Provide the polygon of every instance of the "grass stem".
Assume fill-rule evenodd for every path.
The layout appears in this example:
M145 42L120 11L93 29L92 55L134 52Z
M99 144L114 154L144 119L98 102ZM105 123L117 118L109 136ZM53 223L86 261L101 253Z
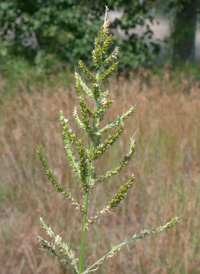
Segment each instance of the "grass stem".
M84 262L85 245L85 241L86 227L87 218L88 204L89 191L85 193L84 206L84 212L83 217L82 228L81 245L80 259L79 270L79 274L81 274L83 272Z

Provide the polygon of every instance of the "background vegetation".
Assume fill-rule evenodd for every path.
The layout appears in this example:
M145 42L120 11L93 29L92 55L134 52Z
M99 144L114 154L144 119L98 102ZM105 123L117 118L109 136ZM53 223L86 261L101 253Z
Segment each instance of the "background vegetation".
M172 18L173 26L170 39L172 39L172 56L174 63L178 61L194 61L195 45L195 37L197 21L200 4L198 0L172 0L165 2L161 0L133 1L134 0L122 1L116 1L112 0L108 1L94 1L88 0L84 1L70 0L51 0L45 1L37 0L31 1L17 0L7 1L5 0L0 2L0 54L2 61L10 59L14 56L22 57L31 63L50 71L59 65L69 63L72 67L80 59L89 61L89 55L93 38L97 31L100 24L101 16L105 10L105 5L109 5L110 11L123 10L122 18L115 18L110 26L115 34L119 28L124 34L124 39L115 35L115 44L121 47L119 71L130 70L142 64L147 65L159 52L160 46L160 42L153 39L153 33L151 24L155 23L155 10L166 13ZM144 29L138 33L135 29L140 26Z
M106 121L114 119L116 113L121 113L133 103L137 103L137 109L133 117L128 122L126 131L122 137L122 141L114 147L111 153L105 155L108 166L112 166L128 147L128 140L130 133L139 128L137 135L137 149L133 163L121 177L115 178L113 182L97 189L94 200L90 200L91 215L93 215L93 204L105 202L112 193L112 184L120 185L120 179L128 178L134 168L136 174L136 183L126 202L109 216L102 218L100 224L91 231L90 245L87 249L87 258L90 262L95 260L111 246L126 235L130 236L139 231L144 227L150 227L154 224L159 224L161 219L168 220L171 216L178 215L182 216L182 222L176 227L162 235L144 240L135 244L110 261L99 273L199 273L200 245L198 234L200 221L198 211L200 204L200 172L199 168L200 152L200 126L199 122L200 92L199 82L191 78L187 80L184 73L179 75L180 79L171 75L167 69L159 76L143 70L140 75L132 77L129 81L121 77L109 85L115 102ZM24 92L20 93L19 88L26 90L23 80L19 80L15 88L18 95L12 101L8 100L1 105L0 147L1 151L1 191L0 196L1 218L0 243L2 247L0 253L1 273L62 273L60 267L40 250L37 241L37 236L41 231L38 224L38 216L42 215L57 233L62 233L74 248L79 239L73 232L77 231L76 235L81 235L81 221L78 212L74 217L74 211L51 189L36 157L35 149L40 140L44 145L50 167L54 168L57 178L71 189L76 197L80 195L79 188L73 185L74 179L67 162L61 136L61 130L58 118L60 108L64 109L69 118L76 100L75 93L72 87L68 88L58 77L41 82L31 82L32 93ZM145 75L152 80L148 83L140 78ZM104 157L99 171L104 170ZM2 80L2 90L6 85L5 81Z
M56 0L40 1L42 0L30 1L27 5L27 1L16 1L1 1L0 6L0 27L2 30L0 37L2 38L1 53L5 57L9 55L22 56L31 62L43 68L44 67L49 70L59 61L63 63L68 63L73 66L80 59L89 61L92 43L100 25L101 20L100 16L104 13L105 5L109 5L110 10L124 8L124 14L122 20L117 19L112 22L112 29L115 30L119 27L124 30L127 37L126 41L116 37L115 44L120 46L121 50L121 65L118 69L129 69L137 65L142 62L148 62L158 50L158 45L151 41L151 54L148 48L146 38L150 39L153 33L145 19L149 19L152 23L154 19L149 11L149 4L145 4L141 5L139 1L126 1L125 4L121 1L98 1ZM129 33L130 29L139 25L146 26L143 34Z
M38 143L44 143L48 163L56 172L59 179L74 191L75 196L79 196L78 189L73 185L73 177L65 157L61 135L61 131L58 114L61 107L65 112L70 118L76 100L73 88L74 80L70 72L70 65L76 68L79 57L87 61L87 54L91 51L94 35L101 24L99 15L104 13L105 1L88 1L84 8L73 0L29 1L30 6L24 1L13 0L0 2L0 55L0 152L0 262L2 274L25 273L64 273L59 265L40 250L37 241L37 235L41 233L37 218L41 214L57 233L63 233L72 246L76 246L80 239L74 237L74 229L81 236L81 222L79 214L71 216L75 213L53 190L48 188L49 183L41 168L35 152ZM120 178L128 178L134 168L136 175L136 183L126 202L109 216L101 219L100 225L91 231L90 245L87 250L87 258L90 263L99 257L115 243L125 236L131 236L145 227L148 228L155 224L159 225L160 220L168 220L175 215L182 216L182 222L170 231L156 237L152 237L129 247L106 264L98 273L168 273L195 274L200 272L200 240L198 236L200 224L199 208L200 204L200 87L199 64L194 62L193 58L174 55L168 64L161 68L156 67L152 60L151 67L147 68L154 55L146 42L146 37L153 34L149 31L142 38L136 33L125 41L116 38L115 45L119 44L121 48L120 71L129 71L129 80L119 74L108 84L115 102L107 118L107 122L115 118L115 113L121 113L133 104L137 104L136 112L127 123L127 128L120 143L116 144L111 153L106 154L99 169L103 170L105 159L110 167L128 148L128 139L132 132L137 130L137 147L133 163L120 177L113 179L112 184L120 185ZM123 4L125 12L122 22L116 21L112 24L113 30L120 24L121 28L131 28L142 22L147 23L146 18L153 20L152 8L162 8L162 13L171 12L174 18L185 18L180 11L187 5L196 1L169 1L171 5L163 5L161 1L139 1L135 7L131 1L106 1L111 10ZM93 216L93 205L107 200L112 193L112 185L107 183L105 192L98 188L94 199L90 201L91 213ZM180 52L181 45L174 47L177 35L183 32L181 37L187 39L182 27L176 28L174 23L171 41L173 52ZM40 36L41 42L34 48L23 42L27 34ZM199 0L194 11L197 25ZM87 8L91 10L91 24L85 19L89 16ZM12 36L11 28L15 29L17 35Z

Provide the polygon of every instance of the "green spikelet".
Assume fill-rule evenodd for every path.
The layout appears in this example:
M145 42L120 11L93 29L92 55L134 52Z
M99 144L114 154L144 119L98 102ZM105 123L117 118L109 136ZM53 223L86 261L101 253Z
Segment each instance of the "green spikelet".
M100 85L98 83L94 83L92 86L93 95L96 101L99 99L100 95Z
M55 178L52 173L52 172L49 168L44 158L42 151L42 146L38 146L37 153L39 157L41 164L48 178L54 187L56 191L60 193L74 205L79 209L81 208L81 207L76 200L72 197L71 193L66 191L62 186Z
M117 126L126 119L132 114L135 108L134 107L133 105L127 112L120 117L120 115L115 121L110 123L104 127L98 130L100 131L96 132L98 133L96 134L100 136L107 132L113 128Z
M117 56L119 52L119 47L116 47L107 59L104 60L103 65L107 65L108 64L115 59L117 59Z
M124 157L124 158L114 169L107 172L104 175L100 176L97 180L96 178L96 182L101 183L101 182L106 180L110 178L114 175L115 175L119 172L120 172L122 168L126 166L129 162L135 150L135 139L132 139L131 141L131 145L130 150Z
M75 134L73 134L71 129L69 129L67 122L68 124L68 120L65 118L63 113L61 109L60 111L60 121L63 128L63 134L65 137L67 139L78 149L80 141L78 141Z
M88 213L89 198L96 185L103 182L108 180L113 176L119 173L131 160L135 150L135 139L131 138L129 151L115 167L96 178L96 167L98 164L98 160L118 139L122 133L125 127L125 120L133 114L135 107L133 106L121 116L117 116L115 120L102 127L102 122L103 118L113 101L107 98L109 94L109 90L104 90L104 81L114 73L117 67L118 62L116 61L119 50L119 48L112 49L112 35L109 34L109 21L107 17L108 8L106 8L104 23L100 29L94 43L94 48L92 52L92 59L95 72L90 72L86 65L81 61L79 61L79 66L82 73L75 72L75 86L79 104L78 109L75 105L73 116L77 126L84 131L85 137L78 138L68 124L68 120L64 116L63 112L60 110L60 120L62 128L62 135L69 164L75 175L82 194L82 200L78 201L57 181L44 158L42 150L42 146L38 146L37 152L42 166L49 180L57 192L62 194L68 200L79 210L82 215L82 230L80 248L79 262L74 252L69 245L69 244L63 241L60 235L56 235L50 227L49 228L41 217L40 220L40 226L46 233L50 241L46 240L39 236L38 239L42 248L50 255L56 257L70 272L78 274L84 274L96 271L101 264L113 256L126 245L153 233L162 232L170 228L180 221L177 216L169 222L162 226L148 230L143 230L139 235L133 235L130 239L123 241L119 244L115 245L111 250L89 267L85 268L84 263L84 258L86 242L86 230L92 226L102 215L116 208L127 195L133 185L134 179L133 173L127 182L122 182L120 187L113 186L113 197L108 198L107 204L101 206L102 209L96 211L96 215L89 218Z
M85 191L86 192L88 191L89 187L88 182L87 184L88 168L88 160L86 152L83 146L83 143L81 139L80 145L78 151L79 157L80 159L79 166L81 181L81 186Z
M118 62L116 62L112 64L99 78L100 83L101 82L108 78L109 76L113 74L117 67Z
M110 135L106 138L106 140L99 145L91 155L91 159L94 160L95 160L103 154L109 147L110 146L118 139L124 128L124 124L122 122L119 127L118 127L116 131L115 131Z
M80 60L79 63L79 65L85 75L93 82L97 81L96 80L94 76L90 73L86 66L83 62L83 61Z
M73 112L73 116L79 128L81 129L87 134L86 128L84 124L81 120L77 112L77 108L75 107Z
M130 178L125 184L121 186L114 196L109 202L109 208L113 209L114 207L118 206L120 202L124 199L127 194L128 190L133 186L134 177L134 173Z
M76 273L78 273L77 260L75 256L75 252L71 249L67 243L62 242L62 239L60 235L55 235L50 226L49 228L41 217L40 218L40 226L45 230L47 235L54 240L54 244L50 243L42 238L43 237L39 237L39 241L41 244L41 246L51 254L57 257L61 262L63 264L69 268L71 268Z
M87 85L82 79L80 75L79 74L75 72L75 78L77 82L78 80L83 90L84 92L85 90L86 95L92 99L94 98L93 94L91 90Z

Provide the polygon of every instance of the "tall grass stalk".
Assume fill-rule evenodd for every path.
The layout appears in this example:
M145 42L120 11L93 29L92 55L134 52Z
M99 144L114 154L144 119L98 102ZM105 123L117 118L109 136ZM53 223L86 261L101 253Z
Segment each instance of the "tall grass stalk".
M134 105L126 112L120 116L114 121L102 127L101 124L106 111L112 105L113 101L108 99L109 91L104 89L104 83L112 73L116 70L118 62L116 60L120 48L115 48L110 54L110 49L112 42L112 36L108 33L109 22L106 9L104 22L94 42L95 47L92 53L92 60L95 67L95 74L89 71L85 64L81 60L79 63L80 68L87 79L91 82L90 86L84 81L79 73L75 72L76 87L76 91L79 101L79 112L75 106L73 115L78 127L82 130L89 141L82 138L78 139L75 133L69 128L68 122L61 109L60 114L60 120L63 130L62 136L64 141L68 160L78 182L83 195L83 205L73 197L54 176L47 164L42 151L42 146L38 147L37 152L43 168L45 172L56 191L70 201L73 206L82 213L82 228L80 254L80 260L67 242L64 243L60 235L56 235L50 227L49 228L41 217L40 224L52 241L47 241L42 237L38 237L42 248L55 257L67 268L74 273L83 274L96 271L103 262L112 257L125 246L154 233L162 232L170 228L179 221L179 217L175 217L164 225L156 228L146 229L137 235L135 234L127 240L125 240L115 246L98 260L90 266L85 269L84 261L84 257L86 245L86 232L103 214L108 213L119 205L133 185L134 181L134 176L133 172L127 182L122 184L110 200L92 217L88 218L88 205L89 197L92 191L98 184L103 183L120 172L130 162L135 150L135 139L131 137L130 144L130 148L128 152L116 167L106 172L102 176L97 176L96 167L99 165L95 162L118 140L125 127L124 121L134 112ZM86 95L92 102L92 103L85 99ZM112 132L107 136L108 131ZM89 106L93 104L93 109Z

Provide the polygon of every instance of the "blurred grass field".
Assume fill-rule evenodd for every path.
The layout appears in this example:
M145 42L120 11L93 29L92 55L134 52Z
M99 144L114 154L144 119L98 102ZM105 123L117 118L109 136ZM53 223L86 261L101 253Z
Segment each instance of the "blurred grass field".
M92 215L103 206L121 183L126 180L134 169L136 177L135 185L122 205L110 214L101 218L99 224L91 228L87 235L86 258L89 265L109 250L111 246L143 229L155 227L168 221L175 216L180 216L182 220L177 226L162 234L150 237L132 244L101 267L96 273L143 274L169 273L194 274L200 273L200 239L199 234L200 218L200 83L197 74L190 78L186 72L173 73L166 69L157 74L143 69L136 75L132 74L128 81L121 76L108 84L114 103L104 122L112 121L132 105L137 105L135 113L127 121L124 133L117 143L98 164L99 174L115 165L128 150L130 137L136 133L137 147L132 163L119 175L99 186L91 196L89 214ZM78 199L81 194L67 161L63 144L59 119L59 110L62 109L70 124L78 134L82 133L75 126L72 116L73 107L76 102L72 76L67 71L53 75L43 75L28 71L23 66L14 74L5 72L1 78L0 149L1 153L0 164L0 262L2 274L29 273L67 273L58 263L40 250L36 237L43 233L39 227L39 216L42 216L55 232L60 233L78 253L81 233L81 216L57 193L53 189L43 172L35 152L37 145L42 143L47 161L54 174Z

